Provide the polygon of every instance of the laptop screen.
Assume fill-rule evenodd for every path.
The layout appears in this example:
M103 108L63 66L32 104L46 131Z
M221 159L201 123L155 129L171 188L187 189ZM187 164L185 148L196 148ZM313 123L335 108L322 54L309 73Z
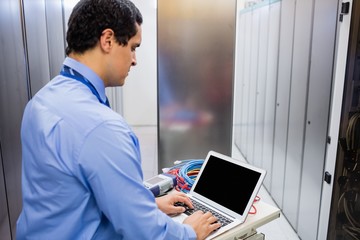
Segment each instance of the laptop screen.
M193 191L241 215L243 214L251 197L261 175L261 173L245 167L226 161L215 156L211 155L206 165L201 174L201 176L197 181L197 183L194 187Z

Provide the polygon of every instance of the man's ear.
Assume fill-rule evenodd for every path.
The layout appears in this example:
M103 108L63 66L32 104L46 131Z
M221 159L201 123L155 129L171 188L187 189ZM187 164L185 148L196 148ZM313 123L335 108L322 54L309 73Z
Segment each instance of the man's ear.
M105 29L104 31L103 29L102 35L100 37L100 46L103 51L108 52L110 51L113 46L114 42L114 33L112 29Z

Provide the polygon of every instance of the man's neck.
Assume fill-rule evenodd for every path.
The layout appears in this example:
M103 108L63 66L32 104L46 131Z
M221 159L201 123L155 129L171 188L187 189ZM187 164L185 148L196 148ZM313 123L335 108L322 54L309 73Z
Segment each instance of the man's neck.
M102 65L104 62L102 59L102 55L100 55L95 51L88 51L86 52L81 54L75 53L71 53L67 56L83 64L89 68L93 71L104 81L104 85L106 86L106 81L105 83L104 78L102 70L103 69Z

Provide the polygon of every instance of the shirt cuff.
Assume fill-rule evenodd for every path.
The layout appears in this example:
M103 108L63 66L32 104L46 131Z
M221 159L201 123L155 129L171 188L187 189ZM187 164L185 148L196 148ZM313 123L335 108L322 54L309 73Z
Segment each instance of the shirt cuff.
M190 226L186 224L183 224L184 226L187 230L189 238L189 240L196 240L197 238L197 236L193 228Z

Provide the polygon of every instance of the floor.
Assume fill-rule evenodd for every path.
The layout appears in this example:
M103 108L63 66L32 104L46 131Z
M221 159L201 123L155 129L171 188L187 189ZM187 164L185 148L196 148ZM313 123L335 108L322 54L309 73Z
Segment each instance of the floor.
M133 127L134 132L136 133L139 139L141 148L142 160L142 166L145 180L157 174L157 128L154 126L150 126L148 127ZM280 218L269 223L257 229L261 233L265 234L265 240L298 240L300 239L295 232L282 213ZM277 206L271 197L268 193L265 188L262 188L258 194L262 200L271 205ZM237 159L242 159L241 153L237 151L235 146L233 150L232 156Z

